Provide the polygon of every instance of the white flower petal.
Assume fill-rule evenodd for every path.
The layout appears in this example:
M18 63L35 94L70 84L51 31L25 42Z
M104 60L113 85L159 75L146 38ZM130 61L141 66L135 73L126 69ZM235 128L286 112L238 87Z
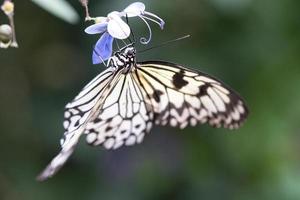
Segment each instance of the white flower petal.
M125 14L126 17L126 13L128 17L133 17L141 15L145 10L145 5L141 2L136 2L131 4L123 10L123 11Z
M119 39L125 39L129 37L130 33L130 29L128 25L119 17L120 16L112 13L108 16L110 19L108 23L107 30L112 37Z
M153 22L158 24L159 25L161 29L163 29L165 24L164 20L162 19L158 16L153 13L147 12L145 11L143 15L144 18L149 20Z
M105 32L107 28L107 22L104 22L100 23L91 25L84 30L86 33L91 34L97 34Z
M110 12L107 16L108 20L115 19L113 18L119 17L119 19L122 15L122 13L117 11L114 11Z

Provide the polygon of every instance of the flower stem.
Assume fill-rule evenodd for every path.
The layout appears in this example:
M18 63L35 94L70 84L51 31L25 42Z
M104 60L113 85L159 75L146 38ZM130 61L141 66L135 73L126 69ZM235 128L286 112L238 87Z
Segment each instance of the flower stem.
M85 16L85 21L89 21L93 19L90 17L88 5L88 0L80 0L80 2L84 8L85 10L86 18Z
M13 47L18 48L18 44L16 39L16 35L14 21L13 15L8 17L9 19L10 24L12 31L12 42L10 46Z
M4 0L2 5L1 8L3 11L7 16L9 20L10 25L12 30L12 41L10 45L12 47L18 48L18 44L16 39L16 35L14 21L14 3L10 0Z

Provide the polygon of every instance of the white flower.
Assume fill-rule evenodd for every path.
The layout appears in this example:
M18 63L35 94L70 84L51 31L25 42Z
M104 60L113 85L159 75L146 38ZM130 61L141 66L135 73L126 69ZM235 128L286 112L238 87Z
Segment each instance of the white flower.
M163 29L165 22L155 14L145 11L145 5L140 2L136 2L131 4L127 7L121 12L115 11L111 12L106 16L108 17L102 17L92 18L95 20L96 24L90 26L85 29L85 32L89 34L95 34L102 33L107 30L110 35L115 38L120 39L125 39L129 37L130 33L130 27L120 18L123 17L138 17L142 19L146 24L149 30L150 34L148 41L147 39L148 42L142 42L147 44L151 39L151 30L150 26L146 20L149 20L157 24Z
M149 31L149 35L148 39L141 37L140 42L144 44L148 44L151 40L152 34L151 28L147 21L148 20L153 22L159 25L162 30L164 26L164 21L156 15L152 13L145 11L145 5L140 2L136 2L131 4L122 11L121 12L115 11L111 12L105 17L100 17L92 18L96 23L86 28L85 32L89 34L100 34L105 33L105 38L101 37L96 44L95 49L96 52L93 52L93 63L96 64L100 63L109 58L112 53L112 44L113 38L120 39L125 39L129 37L131 32L129 25L120 18L125 17L138 17L142 19L146 24ZM105 46L108 48L102 49L102 48L101 47ZM106 35L109 34L109 36Z

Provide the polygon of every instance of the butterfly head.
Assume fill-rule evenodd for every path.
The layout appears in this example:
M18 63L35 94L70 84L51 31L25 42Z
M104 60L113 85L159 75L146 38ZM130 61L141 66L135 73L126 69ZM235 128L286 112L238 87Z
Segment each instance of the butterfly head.
M134 46L134 43L132 43L130 44L125 46L115 53L115 55L119 55L118 54L123 56L126 57L130 58L134 58L136 54L136 50Z
M128 46L130 47L125 48L123 52L123 54L125 57L132 58L134 59L136 54L136 51L134 47L132 46Z

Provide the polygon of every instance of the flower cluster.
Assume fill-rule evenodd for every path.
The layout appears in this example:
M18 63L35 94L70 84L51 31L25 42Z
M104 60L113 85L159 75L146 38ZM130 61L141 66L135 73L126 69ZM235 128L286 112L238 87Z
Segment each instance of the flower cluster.
M114 38L117 39L124 40L130 36L131 30L127 23L124 22L122 18L138 17L146 24L149 31L149 37L145 38L143 37L139 39L142 44L147 44L150 42L152 34L150 26L147 21L148 20L153 22L159 25L162 30L164 26L164 22L161 18L154 14L146 11L144 3L136 2L131 4L122 11L121 12L117 11L110 12L107 17L103 17L89 18L95 21L95 24L90 26L85 29L85 32L89 34L102 34L102 35L95 45L92 57L93 64L98 64L103 62L111 57L113 49L113 42Z

